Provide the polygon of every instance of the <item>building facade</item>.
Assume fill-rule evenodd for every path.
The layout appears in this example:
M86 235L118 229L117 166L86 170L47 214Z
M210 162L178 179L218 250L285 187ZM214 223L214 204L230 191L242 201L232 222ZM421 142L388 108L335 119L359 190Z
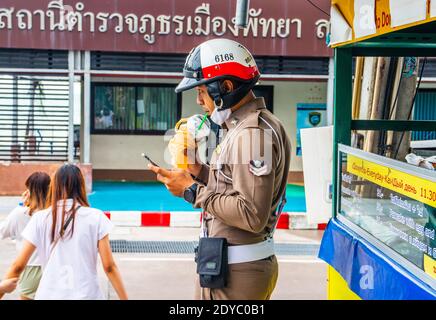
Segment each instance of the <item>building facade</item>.
M282 120L292 143L292 159L289 181L302 182L301 147L299 143L298 130L307 126L307 119L314 115L318 122L311 125L328 125L331 111L327 105L332 101L328 83L333 74L331 52L325 44L328 33L328 16L304 0L271 0L266 7L263 0L251 0L248 27L243 30L235 28L235 0L190 1L162 0L158 2L129 0L81 1L71 0L45 1L3 0L0 5L0 123L0 161L13 164L30 165L76 160L92 169L93 179L130 180L154 179L154 175L147 172L141 153L146 152L158 163L165 164L166 130L173 128L178 119L201 112L193 90L179 94L174 93L174 88L182 76L182 69L186 56L193 47L206 40L221 37L232 39L245 45L254 55L262 76L254 93L264 96L269 109ZM323 9L329 8L330 0L317 1Z

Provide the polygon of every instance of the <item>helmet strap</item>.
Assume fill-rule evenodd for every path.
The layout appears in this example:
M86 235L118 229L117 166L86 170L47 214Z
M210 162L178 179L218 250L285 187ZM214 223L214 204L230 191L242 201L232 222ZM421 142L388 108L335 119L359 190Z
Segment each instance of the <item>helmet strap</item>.
M209 94L213 100L215 106L219 111L223 110L228 109L235 105L242 100L255 85L260 77L254 77L251 81L243 83L236 89L230 92L227 92L220 82L224 80L218 80L211 83L207 84L207 89Z
M206 85L207 86L207 90L211 98L213 99L215 107L219 110L220 110L225 108L223 98L222 100L222 95L225 93L224 90L220 84L220 83L219 79Z
M216 98L218 99L214 99L214 104L215 108L218 108L216 109L221 110L223 107L224 103L222 98Z

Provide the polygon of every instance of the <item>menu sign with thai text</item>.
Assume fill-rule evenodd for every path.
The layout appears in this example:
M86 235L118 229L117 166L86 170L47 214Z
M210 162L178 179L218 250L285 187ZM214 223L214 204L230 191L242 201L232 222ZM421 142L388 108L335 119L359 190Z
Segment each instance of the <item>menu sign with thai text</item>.
M436 219L436 183L434 179L434 171L428 171L428 180L422 175L414 175L399 167L381 164L377 161L371 161L352 154L342 154L342 163L339 210L339 214L346 218L366 231L436 279L436 243L435 239Z

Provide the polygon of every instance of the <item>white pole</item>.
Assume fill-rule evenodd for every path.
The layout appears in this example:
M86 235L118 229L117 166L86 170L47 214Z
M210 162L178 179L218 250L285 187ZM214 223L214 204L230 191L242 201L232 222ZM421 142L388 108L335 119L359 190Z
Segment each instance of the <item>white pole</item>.
M85 51L84 56L84 96L83 115L82 120L83 118L83 148L81 148L81 152L83 152L83 156L82 158L84 163L90 163L90 123L91 119L90 112L90 107L91 85L91 77L90 70L91 58L90 51Z
M74 118L74 51L70 50L68 53L68 64L69 86L69 111L68 134L68 162L71 163L74 161L74 124L73 126Z

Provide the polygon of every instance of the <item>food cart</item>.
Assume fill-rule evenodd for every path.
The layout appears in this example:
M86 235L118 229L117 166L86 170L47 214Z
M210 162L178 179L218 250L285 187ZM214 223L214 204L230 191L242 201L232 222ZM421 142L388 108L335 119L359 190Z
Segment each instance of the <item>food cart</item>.
M353 57L436 57L436 1L406 0L389 1L385 0L333 0L331 11L331 34L330 43L335 52L333 166L333 216L325 231L320 250L319 257L328 263L328 299L422 299L436 300L436 243L435 239L436 219L436 171L415 166L402 161L352 147L352 132L358 131L401 132L436 131L435 119L421 120L360 119L352 116L353 70Z

